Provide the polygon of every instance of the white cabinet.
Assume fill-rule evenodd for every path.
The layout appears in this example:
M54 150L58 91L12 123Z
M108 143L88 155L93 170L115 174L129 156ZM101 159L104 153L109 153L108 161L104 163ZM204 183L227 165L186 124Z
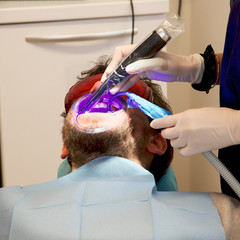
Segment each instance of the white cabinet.
M51 19L46 21L29 23L28 20L18 22L15 15L12 25L8 18L5 22L0 8L1 21L0 30L0 55L1 113L1 145L3 176L4 186L15 185L25 185L50 180L56 178L57 169L61 161L60 156L62 144L61 133L62 119L60 115L64 108L64 97L68 90L76 81L76 77L81 71L91 68L99 56L112 54L116 45L130 44L130 36L114 37L108 39L64 42L29 42L25 40L27 36L66 35L102 33L127 29L131 29L131 17L127 11L126 16L110 17L102 17L91 19L91 15L84 19L71 19L71 21L54 21L54 8L51 8ZM135 37L135 42L140 41L158 25L164 18L165 7L163 12L160 8L158 13L150 14L148 8L146 16L143 9L141 14L136 14L135 27L139 30ZM39 13L37 8L23 9L26 13L35 9ZM2 13L6 13L6 9L2 9ZM73 6L73 13L77 10ZM32 11L31 16L36 17ZM165 5L167 1L162 1ZM11 11L10 7L7 12Z

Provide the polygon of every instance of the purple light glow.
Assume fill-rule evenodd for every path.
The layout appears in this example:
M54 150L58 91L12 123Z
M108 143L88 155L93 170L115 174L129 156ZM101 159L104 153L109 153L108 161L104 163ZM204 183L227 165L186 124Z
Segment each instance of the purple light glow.
M81 112L81 108L82 110L83 108L91 98L92 96L93 95L89 93L85 95L78 100L77 108L75 108L75 111L77 115L87 113L97 113L95 112L102 113L115 112L123 109L126 110L127 106L126 101L122 98L119 96L112 95L111 93L106 93L102 96L98 102L89 109L88 108L85 112Z

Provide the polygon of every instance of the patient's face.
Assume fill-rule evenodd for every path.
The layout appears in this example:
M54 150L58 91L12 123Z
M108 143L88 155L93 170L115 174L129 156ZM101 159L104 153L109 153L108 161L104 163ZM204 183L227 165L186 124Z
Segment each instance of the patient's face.
M91 156L92 158L99 157L99 155L118 156L130 159L136 161L136 155L140 160L143 156L145 151L145 145L151 130L149 124L149 118L138 109L127 109L126 111L118 115L111 128L106 131L98 133L88 133L80 131L74 126L73 119L69 113L63 129L67 134L67 140L64 141L69 152L69 157L74 161L86 159ZM106 113L89 113L85 114L82 114L81 119L87 128L98 127L104 125L104 121L108 120L111 116ZM81 162L80 166L87 162Z

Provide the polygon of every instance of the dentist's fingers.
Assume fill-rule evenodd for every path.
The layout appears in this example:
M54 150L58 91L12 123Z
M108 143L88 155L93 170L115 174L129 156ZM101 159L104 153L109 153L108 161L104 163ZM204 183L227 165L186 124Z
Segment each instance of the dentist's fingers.
M115 48L115 52L114 53L112 59L110 63L106 69L101 79L101 82L104 82L108 75L112 73L124 58L134 49L136 45L127 45L123 46L120 46Z
M187 145L186 141L182 138L174 138L176 139L172 139L170 142L172 147L175 148L180 149L186 147Z
M175 115L167 116L166 116L162 118L153 120L150 125L151 125L152 128L159 129L163 128L162 132L161 130L161 135L166 139L170 140L170 143L172 147L178 150L179 154L180 154L183 156L189 156L189 148L185 137L183 137L184 133L181 133L176 125L178 120L178 114ZM181 134L181 136L178 135Z
M132 87L139 79L139 76L137 75L134 75L130 76L126 78L121 82L110 90L112 94L114 94L118 92L121 92L126 91Z
M170 127L166 128L161 131L162 136L166 139L173 140L171 139L175 139L179 137L179 132L177 128L178 127L173 126L175 127Z
M153 120L150 125L152 128L159 129L164 129L161 131L161 135L166 139L169 139L172 146L173 147L178 149L186 146L186 142L184 137L181 135L181 137L180 138L179 134L182 134L178 127L177 124L179 117L179 116L177 113L176 115L166 116L165 117Z
M149 59L145 59L139 60L130 64L126 67L126 71L131 74L134 74L149 70L154 70L159 71L160 69L163 73L167 67L167 63L165 59L157 58L151 58Z
M177 149L179 154L186 157L186 156L190 156L198 153L198 151L196 151L192 150L190 154L189 147L186 145L185 147L179 148Z
M175 126L177 122L177 114L174 115L166 116L165 117L153 120L150 124L151 127L155 129L161 129Z

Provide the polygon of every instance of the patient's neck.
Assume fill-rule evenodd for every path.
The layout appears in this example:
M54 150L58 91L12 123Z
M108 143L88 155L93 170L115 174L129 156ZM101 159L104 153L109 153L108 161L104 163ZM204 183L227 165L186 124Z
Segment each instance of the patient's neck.
M125 158L138 164L146 169L149 169L149 166L144 163L144 162L140 160L135 156L132 156L127 158L125 157L123 158ZM83 164L77 164L73 162L72 162L71 166L72 164L72 172L76 170L87 163L99 157L110 156L112 155L108 155L104 154L105 155L101 155L97 156L94 158L88 161ZM112 156L115 157L122 157L124 156Z

